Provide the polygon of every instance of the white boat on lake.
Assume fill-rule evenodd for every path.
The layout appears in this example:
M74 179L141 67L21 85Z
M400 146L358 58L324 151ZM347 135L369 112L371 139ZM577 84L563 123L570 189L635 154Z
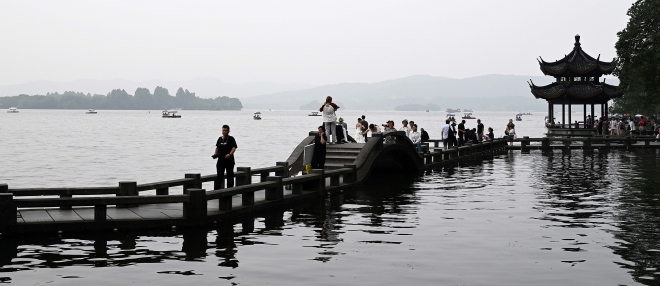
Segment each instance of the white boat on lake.
M88 114L97 114L97 110L96 112L95 109L90 109L85 113Z
M9 113L19 113L19 112L16 107L10 107L8 111L6 112Z

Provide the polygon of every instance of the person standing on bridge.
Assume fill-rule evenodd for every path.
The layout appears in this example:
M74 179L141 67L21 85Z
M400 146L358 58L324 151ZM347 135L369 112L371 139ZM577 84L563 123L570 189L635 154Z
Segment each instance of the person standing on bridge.
M324 169L325 162L326 156L326 147L327 137L325 133L325 126L318 126L318 135L315 136L314 143L314 150L311 165L313 169Z
M223 184L225 169L227 173L227 188L230 188L234 186L234 174L233 170L235 163L234 154L237 148L237 144L233 136L229 136L230 128L228 125L222 125L222 136L217 141L214 156L212 157L217 158L216 171L217 169L217 176L214 182L214 190L221 189Z
M446 121L446 125L442 127L441 135L442 137L443 145L443 149L446 150L447 150L449 146L449 142L450 124L449 126L450 121L448 118Z
M324 104L319 110L323 115L324 128L327 133L328 138L330 144L334 144L337 140L336 132L335 127L337 119L336 116L336 110L340 108L340 107L333 103L331 96L327 96Z

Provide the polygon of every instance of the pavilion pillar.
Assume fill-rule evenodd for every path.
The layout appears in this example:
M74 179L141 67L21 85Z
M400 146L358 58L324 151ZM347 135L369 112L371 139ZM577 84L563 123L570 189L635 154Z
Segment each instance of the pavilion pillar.
M572 106L569 102L568 107L568 123L569 129L572 129L572 126L573 122L572 124L571 109L572 109L571 106Z
M586 104L583 104L583 122L584 128L587 128L587 108Z
M605 118L608 118L608 102L606 101L604 105L604 110Z
M548 111L549 115L548 120L551 124L552 122L552 104L549 100L548 102Z
M594 105L592 102L591 107L591 111L592 123L590 127L591 128L595 127L594 126L595 119L594 116Z
M562 104L562 125L561 127L563 128L565 124L566 120L565 122L565 104Z

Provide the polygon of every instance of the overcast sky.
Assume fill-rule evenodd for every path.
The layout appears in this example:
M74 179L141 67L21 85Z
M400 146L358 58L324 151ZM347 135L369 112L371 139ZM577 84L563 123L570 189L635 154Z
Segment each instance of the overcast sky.
M345 82L374 82L419 74L460 78L491 74L542 75L535 59L556 60L572 50L575 34L580 34L583 49L593 56L608 61L615 57L616 33L624 28L628 20L626 13L633 0L592 1L557 0L547 1L438 1L161 1L16 1L0 0L0 86L39 80L66 81L79 79L184 80L200 77L213 77L229 83L268 81L280 83L305 83L317 85Z

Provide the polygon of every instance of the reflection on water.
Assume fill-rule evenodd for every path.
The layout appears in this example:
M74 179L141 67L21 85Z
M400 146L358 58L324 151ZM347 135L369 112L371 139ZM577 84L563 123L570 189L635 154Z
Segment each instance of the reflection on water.
M516 152L491 158L478 164L465 164L419 174L375 174L365 185L341 193L296 205L203 228L168 232L130 233L123 232L89 235L2 237L0 243L0 281L21 284L88 284L94 281L112 281L120 283L157 281L162 284L177 284L194 282L259 285L263 284L332 285L339 283L385 285L410 283L424 285L449 284L528 285L533 281L535 285L630 284L655 284L660 260L660 156L657 151L613 152L591 152L574 151L566 154L560 152L523 154Z

